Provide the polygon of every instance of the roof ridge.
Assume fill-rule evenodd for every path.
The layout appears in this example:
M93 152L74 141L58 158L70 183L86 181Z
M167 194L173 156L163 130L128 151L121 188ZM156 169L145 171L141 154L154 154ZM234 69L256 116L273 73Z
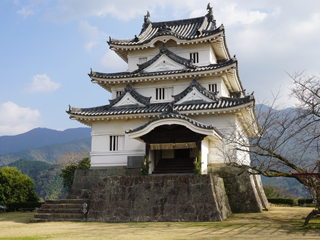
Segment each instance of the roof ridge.
M119 96L114 99L109 100L110 103L110 107L112 107L122 100L127 93L128 93L139 102L144 105L147 106L151 105L150 104L150 101L151 97L146 97L140 94L133 88L131 86L128 82L123 92Z
M149 20L150 15L149 11L144 17L144 22L141 30L139 35L134 38L123 40L114 39L110 37L108 43L108 44L125 45L135 45L142 44L150 42L154 38L160 36L167 35L171 35L176 37L180 39L190 39L208 36L220 31L220 29L216 27L216 21L214 20L212 6L211 8L209 3L207 6L208 13L205 15L200 17L183 19L173 20L167 21L153 22ZM186 28L186 24L188 27Z

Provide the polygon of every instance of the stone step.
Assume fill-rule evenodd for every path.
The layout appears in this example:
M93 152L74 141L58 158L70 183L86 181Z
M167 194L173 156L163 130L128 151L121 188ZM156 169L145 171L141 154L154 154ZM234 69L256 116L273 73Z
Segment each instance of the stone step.
M193 168L157 168L153 171L193 171Z
M86 202L87 204L88 202L88 200L86 199L60 199L58 200L47 200L46 199L45 204L81 204L81 205Z
M41 207L41 209L51 209L58 208L62 209L63 207L63 209L76 208L82 208L82 204L43 204Z
M175 170L165 169L167 170L160 171L156 170L151 173L153 174L157 174L172 173L193 173L193 170L188 170L190 171L184 170Z
M82 199L64 199L60 200L46 200L45 202L34 216L34 217L31 221L31 222L36 222L57 221L83 221L84 214L82 212L82 207L83 203L87 203L89 205L90 200Z
M37 213L82 213L82 208L45 208L43 208L38 209Z
M34 216L34 218L49 219L81 219L85 216L84 215L83 213L36 213Z
M62 222L66 221L75 222L85 222L88 220L84 219L70 219L64 218L48 219L38 218L34 218L29 222L33 223L48 222Z

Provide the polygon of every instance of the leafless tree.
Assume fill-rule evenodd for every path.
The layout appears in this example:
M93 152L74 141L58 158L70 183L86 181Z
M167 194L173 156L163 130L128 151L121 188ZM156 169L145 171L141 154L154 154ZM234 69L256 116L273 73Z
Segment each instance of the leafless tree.
M228 164L235 164L240 166L245 163L239 158L239 154L234 154L235 150L239 152L250 154L251 160L251 167L257 174L261 174L268 177L296 177L309 191L316 204L316 212L319 212L320 200L320 178L309 173L319 173L320 145L320 76L308 75L301 73L290 75L292 82L291 97L297 99L298 103L294 107L285 109L278 105L276 105L278 100L276 95L271 106L267 107L263 105L256 109L256 115L239 120L240 124L244 126L243 130L236 129L236 134L230 134L226 139L227 144L234 148L224 153L224 157ZM250 133L249 129L256 129L255 134ZM296 173L303 174L298 177L295 175Z
M58 160L58 164L62 167L64 167L68 165L76 165L84 158L89 157L89 151L87 150L83 150L79 152L72 151L68 152L61 156Z

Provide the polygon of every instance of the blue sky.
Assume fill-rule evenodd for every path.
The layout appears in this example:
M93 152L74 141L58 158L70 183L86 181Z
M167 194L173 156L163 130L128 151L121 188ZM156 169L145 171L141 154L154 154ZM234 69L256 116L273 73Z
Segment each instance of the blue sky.
M84 126L77 122L70 120L65 112L70 104L75 107L90 107L108 104L109 93L97 85L92 83L87 75L91 68L96 71L105 72L126 71L126 63L109 49L106 42L110 36L119 39L127 39L139 34L147 9L151 14L152 22L203 16L206 12L207 0L165 0L161 1L139 0L132 1L122 0L115 1L101 0L0 0L0 68L1 72L0 89L0 135L13 135L25 132L36 127L45 127L55 129L64 129ZM239 74L244 86L250 94L253 90L259 103L272 99L272 94L281 88L282 102L288 106L295 102L284 97L290 92L290 79L287 74L305 70L309 74L319 74L320 57L320 0L284 0L280 1L268 0L254 1L216 0L211 2L218 25L225 24L227 45L231 54L237 56L239 63Z

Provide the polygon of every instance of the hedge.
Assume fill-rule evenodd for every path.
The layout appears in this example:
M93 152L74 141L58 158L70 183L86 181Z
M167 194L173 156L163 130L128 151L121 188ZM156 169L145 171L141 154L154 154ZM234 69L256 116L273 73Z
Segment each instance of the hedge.
M43 203L44 205L44 202L13 202L15 203L11 203L7 204L6 208L6 212L12 212L21 210L23 208L40 208Z
M298 199L298 204L301 205L308 204L312 204L313 203L313 199L301 198L302 199Z
M297 205L297 203L295 199L289 198L268 198L268 200L270 203L277 204L282 204L289 205L294 206L292 205Z

